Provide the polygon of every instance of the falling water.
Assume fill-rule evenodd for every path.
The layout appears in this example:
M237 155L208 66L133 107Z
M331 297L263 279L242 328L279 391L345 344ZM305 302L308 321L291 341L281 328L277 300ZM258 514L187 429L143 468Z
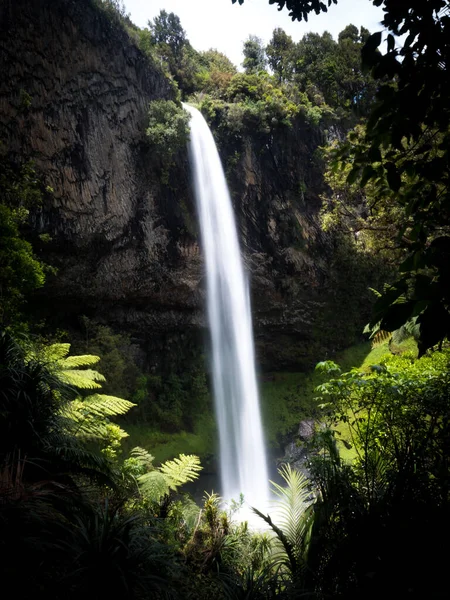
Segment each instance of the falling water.
M268 478L255 369L254 350L248 283L244 274L231 201L222 166L212 134L201 113L193 107L183 105L191 116L190 125L191 135L190 148L195 180L195 188L207 277L207 298L208 316L212 342L212 359L214 394L219 431L222 493L225 500L236 499L242 493L249 504L261 507L268 499Z

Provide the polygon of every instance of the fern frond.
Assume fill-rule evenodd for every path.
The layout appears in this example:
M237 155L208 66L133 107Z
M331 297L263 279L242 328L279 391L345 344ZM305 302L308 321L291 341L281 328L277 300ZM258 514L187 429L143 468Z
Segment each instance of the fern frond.
M374 348L378 347L387 341L393 336L392 332L385 331L383 330L379 330L374 336L372 340L372 348Z
M140 464L149 471L153 469L153 463L154 457L145 449L141 447L136 447L131 450L130 455L132 457L139 461Z
M380 298L382 295L379 291L371 287L367 288L378 298Z
M279 469L279 473L285 481L287 485L284 487L271 481L273 490L280 500L276 504L276 520L291 545L298 551L302 548L305 536L305 520L303 517L311 502L311 492L309 482L303 474L293 468L288 464Z
M58 359L58 364L63 370L68 369L78 368L92 365L97 363L101 360L99 356L91 355L77 355L75 356L68 356L64 358Z
M412 338L417 341L420 337L420 324L417 324L417 317L414 317L397 330L393 332L392 337L392 341L395 345L399 345L403 342L410 338Z
M181 506L180 506L184 521L189 530L192 530L198 522L201 510L194 500L186 496L181 502Z
M166 476L158 470L154 470L142 475L138 479L138 483L142 494L152 501L157 502L170 491L169 485Z
M103 417L122 415L126 414L132 407L136 406L136 404L124 399L117 397L101 394L95 394L85 397L82 403L84 408L90 411L92 414Z
M71 345L70 343L57 343L46 347L41 350L41 354L43 355L46 360L54 361L58 361L65 358L69 353Z
M175 489L179 486L190 481L193 481L197 479L202 468L199 457L195 455L188 455L180 454L179 457L165 462L160 468L160 472L165 476L171 489Z
M65 369L58 373L59 378L64 382L80 389L99 389L102 387L100 383L106 381L105 377L98 372L90 369L81 370L71 369Z

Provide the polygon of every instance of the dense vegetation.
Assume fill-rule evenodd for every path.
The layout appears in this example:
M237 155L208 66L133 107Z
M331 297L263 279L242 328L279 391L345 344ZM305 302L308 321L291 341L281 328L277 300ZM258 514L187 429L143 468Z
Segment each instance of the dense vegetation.
M251 132L264 148L278 131L293 127L299 118L326 132L331 124L348 133L344 142L330 142L323 150L328 190L323 199L322 227L334 234L340 252L357 257L360 269L382 262L394 277L378 295L369 329L379 352L361 367L343 371L332 360L319 363L316 373L301 380L311 388L301 407L296 386L286 387L286 412L272 438L303 417L314 416L318 427L309 443L308 479L288 465L279 470L284 485L273 484L279 507L272 517L255 511L268 528L260 534L235 517L243 498L224 508L216 494L206 494L200 508L182 488L197 478L202 467L197 456L188 452L156 462L150 448L131 444L128 434L138 422L157 434L191 430L211 411L203 358L187 350L158 373L145 371L131 339L81 316L78 331L57 332L35 322L30 298L51 269L38 258L46 237L35 238L28 219L29 211L53 191L43 186L32 164L11 159L3 150L0 157L0 540L3 579L14 581L17 598L34 598L37 590L50 598L147 598L218 599L363 598L446 598L450 507L449 300L448 160L449 150L448 55L450 18L448 1L383 3L388 31L386 54L378 52L382 36L348 25L335 42L329 34L307 34L298 44L278 28L266 48L254 35L244 43L244 72L239 72L221 52L193 50L177 16L163 11L143 31L133 26L120 2L94 2L130 34L152 63L173 81L174 100L154 102L149 109L148 142L167 164L186 140L186 116L179 105L181 97L197 104L213 125L218 139L239 151L243 136ZM272 0L298 20L328 8L316 0ZM404 352L404 340L418 341L418 353ZM403 46L397 46L393 35L407 34Z

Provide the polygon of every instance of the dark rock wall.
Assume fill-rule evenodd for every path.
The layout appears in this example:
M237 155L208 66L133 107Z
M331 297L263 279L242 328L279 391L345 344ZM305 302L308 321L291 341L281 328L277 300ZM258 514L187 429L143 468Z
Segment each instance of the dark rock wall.
M45 250L45 258L58 269L58 276L51 278L44 292L49 314L56 310L66 316L87 313L137 332L163 332L200 321L196 289L201 272L198 248L184 232L180 203L189 204L188 162L181 165L170 186L160 186L158 158L151 155L145 137L148 104L153 99L173 97L173 89L165 76L146 59L123 31L89 0L2 0L0 4L0 138L11 154L32 159L39 174L54 191L46 195L44 206L33 214L35 228L50 234L53 241ZM186 267L187 257L192 266Z
M257 349L260 362L269 369L311 365L327 350L327 335L318 334L316 324L326 305L332 247L329 239L319 228L320 193L324 192L323 167L317 155L317 148L325 142L325 132L318 127L309 125L304 119L298 118L292 128L279 129L273 136L252 136L243 140L237 165L228 168L228 177L246 254L249 275L251 279ZM226 163L228 162L226 148L222 148Z

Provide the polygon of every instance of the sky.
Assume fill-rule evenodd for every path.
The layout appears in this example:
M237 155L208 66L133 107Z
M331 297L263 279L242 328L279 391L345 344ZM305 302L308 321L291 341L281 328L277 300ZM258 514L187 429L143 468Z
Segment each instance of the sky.
M194 48L199 51L215 48L224 53L239 67L243 59L242 54L243 43L250 34L259 36L266 45L272 36L273 29L281 26L296 42L306 33L311 31L321 33L327 29L337 39L338 33L347 25L351 23L359 27L363 25L372 32L383 29L379 24L383 15L382 10L373 6L370 0L339 0L338 5L332 5L327 13L315 14L310 15L308 22L292 22L286 9L279 12L276 5L269 5L268 0L245 0L244 5L232 4L231 0L123 0L134 24L145 28L149 20L154 18L163 9L179 16L188 38Z

